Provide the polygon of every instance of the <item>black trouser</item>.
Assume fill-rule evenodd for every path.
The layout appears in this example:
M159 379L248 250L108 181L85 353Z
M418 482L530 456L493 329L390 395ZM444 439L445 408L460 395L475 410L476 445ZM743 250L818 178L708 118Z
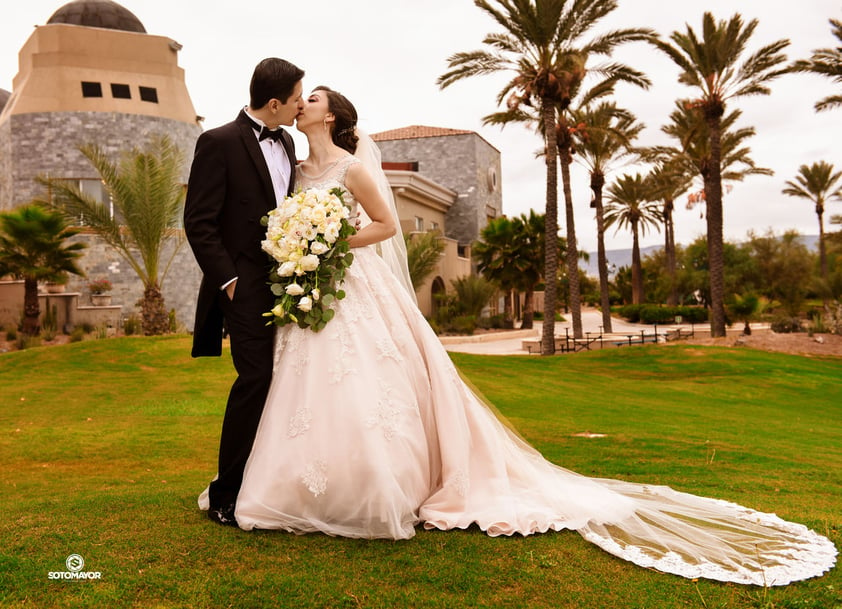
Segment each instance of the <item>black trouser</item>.
M230 339L232 359L238 375L230 391L221 432L218 469L218 478L210 484L209 499L211 508L223 508L235 503L242 481L243 471L251 450L264 406L272 376L275 326L266 326L268 318L261 316L272 308L274 301L267 284L267 270L259 265L238 265L238 280L233 301L221 290L220 297Z

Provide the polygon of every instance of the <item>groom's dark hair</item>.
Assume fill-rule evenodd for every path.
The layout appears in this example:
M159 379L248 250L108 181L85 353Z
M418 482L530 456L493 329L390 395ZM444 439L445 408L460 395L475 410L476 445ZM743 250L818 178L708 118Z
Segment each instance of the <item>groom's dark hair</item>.
M265 58L255 68L250 85L250 107L254 109L261 109L272 99L277 99L285 104L293 92L295 86L304 76L304 71L288 61L278 58Z

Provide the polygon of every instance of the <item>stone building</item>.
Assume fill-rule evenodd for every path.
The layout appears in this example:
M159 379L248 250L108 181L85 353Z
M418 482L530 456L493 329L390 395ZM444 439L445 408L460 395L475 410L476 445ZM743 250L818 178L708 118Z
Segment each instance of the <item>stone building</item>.
M11 93L0 91L0 210L9 209L40 196L42 187L33 180L38 175L71 180L85 192L105 202L107 196L97 173L77 148L83 144L94 144L115 157L130 148L144 146L152 137L167 134L185 154L184 177L185 184L194 147L202 128L185 84L184 71L176 62L181 45L171 38L148 34L136 15L111 0L76 0L60 7L44 24L36 27L19 52L19 69ZM84 236L89 245L81 264L89 278L106 277L115 285L114 301L120 304L124 315L133 313L143 288L130 268L113 250L91 235ZM169 278L163 286L167 306L175 308L179 322L188 326L192 321L199 274L189 248L183 248L176 257ZM67 291L80 293L84 303L87 279L72 278Z
M445 252L436 270L417 291L419 306L424 315L430 315L435 307L435 295L447 291L452 280L472 273L471 244L478 239L481 231L491 219L502 216L501 163L500 152L477 134L471 131L422 126L412 126L371 134L381 151L384 167L394 192L403 233L416 233L438 230L445 236Z
M501 161L500 152L475 132L462 130L422 126L411 126L378 133L372 135L381 151L384 163L412 163L419 174L456 193L456 197L445 214L443 231L446 236L458 242L463 248L475 241L489 220L502 215L502 192L500 184ZM415 231L426 231L432 227L424 224L422 217L413 218Z

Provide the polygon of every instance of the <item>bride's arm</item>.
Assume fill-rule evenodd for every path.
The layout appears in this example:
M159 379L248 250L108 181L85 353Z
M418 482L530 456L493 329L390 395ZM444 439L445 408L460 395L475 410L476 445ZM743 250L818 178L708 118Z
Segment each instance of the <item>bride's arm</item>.
M359 164L353 164L348 170L345 180L345 185L357 201L363 208L372 222L347 239L352 248L365 246L385 240L393 236L397 230L397 226L390 210L379 191L375 182L365 169Z

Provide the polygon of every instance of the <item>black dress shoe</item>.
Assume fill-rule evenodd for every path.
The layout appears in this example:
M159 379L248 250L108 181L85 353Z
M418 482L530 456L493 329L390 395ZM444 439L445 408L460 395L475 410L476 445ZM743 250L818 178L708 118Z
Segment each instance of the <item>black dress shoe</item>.
M231 505L220 508L210 508L208 511L208 517L213 521L221 525L239 527L235 517L235 505Z

